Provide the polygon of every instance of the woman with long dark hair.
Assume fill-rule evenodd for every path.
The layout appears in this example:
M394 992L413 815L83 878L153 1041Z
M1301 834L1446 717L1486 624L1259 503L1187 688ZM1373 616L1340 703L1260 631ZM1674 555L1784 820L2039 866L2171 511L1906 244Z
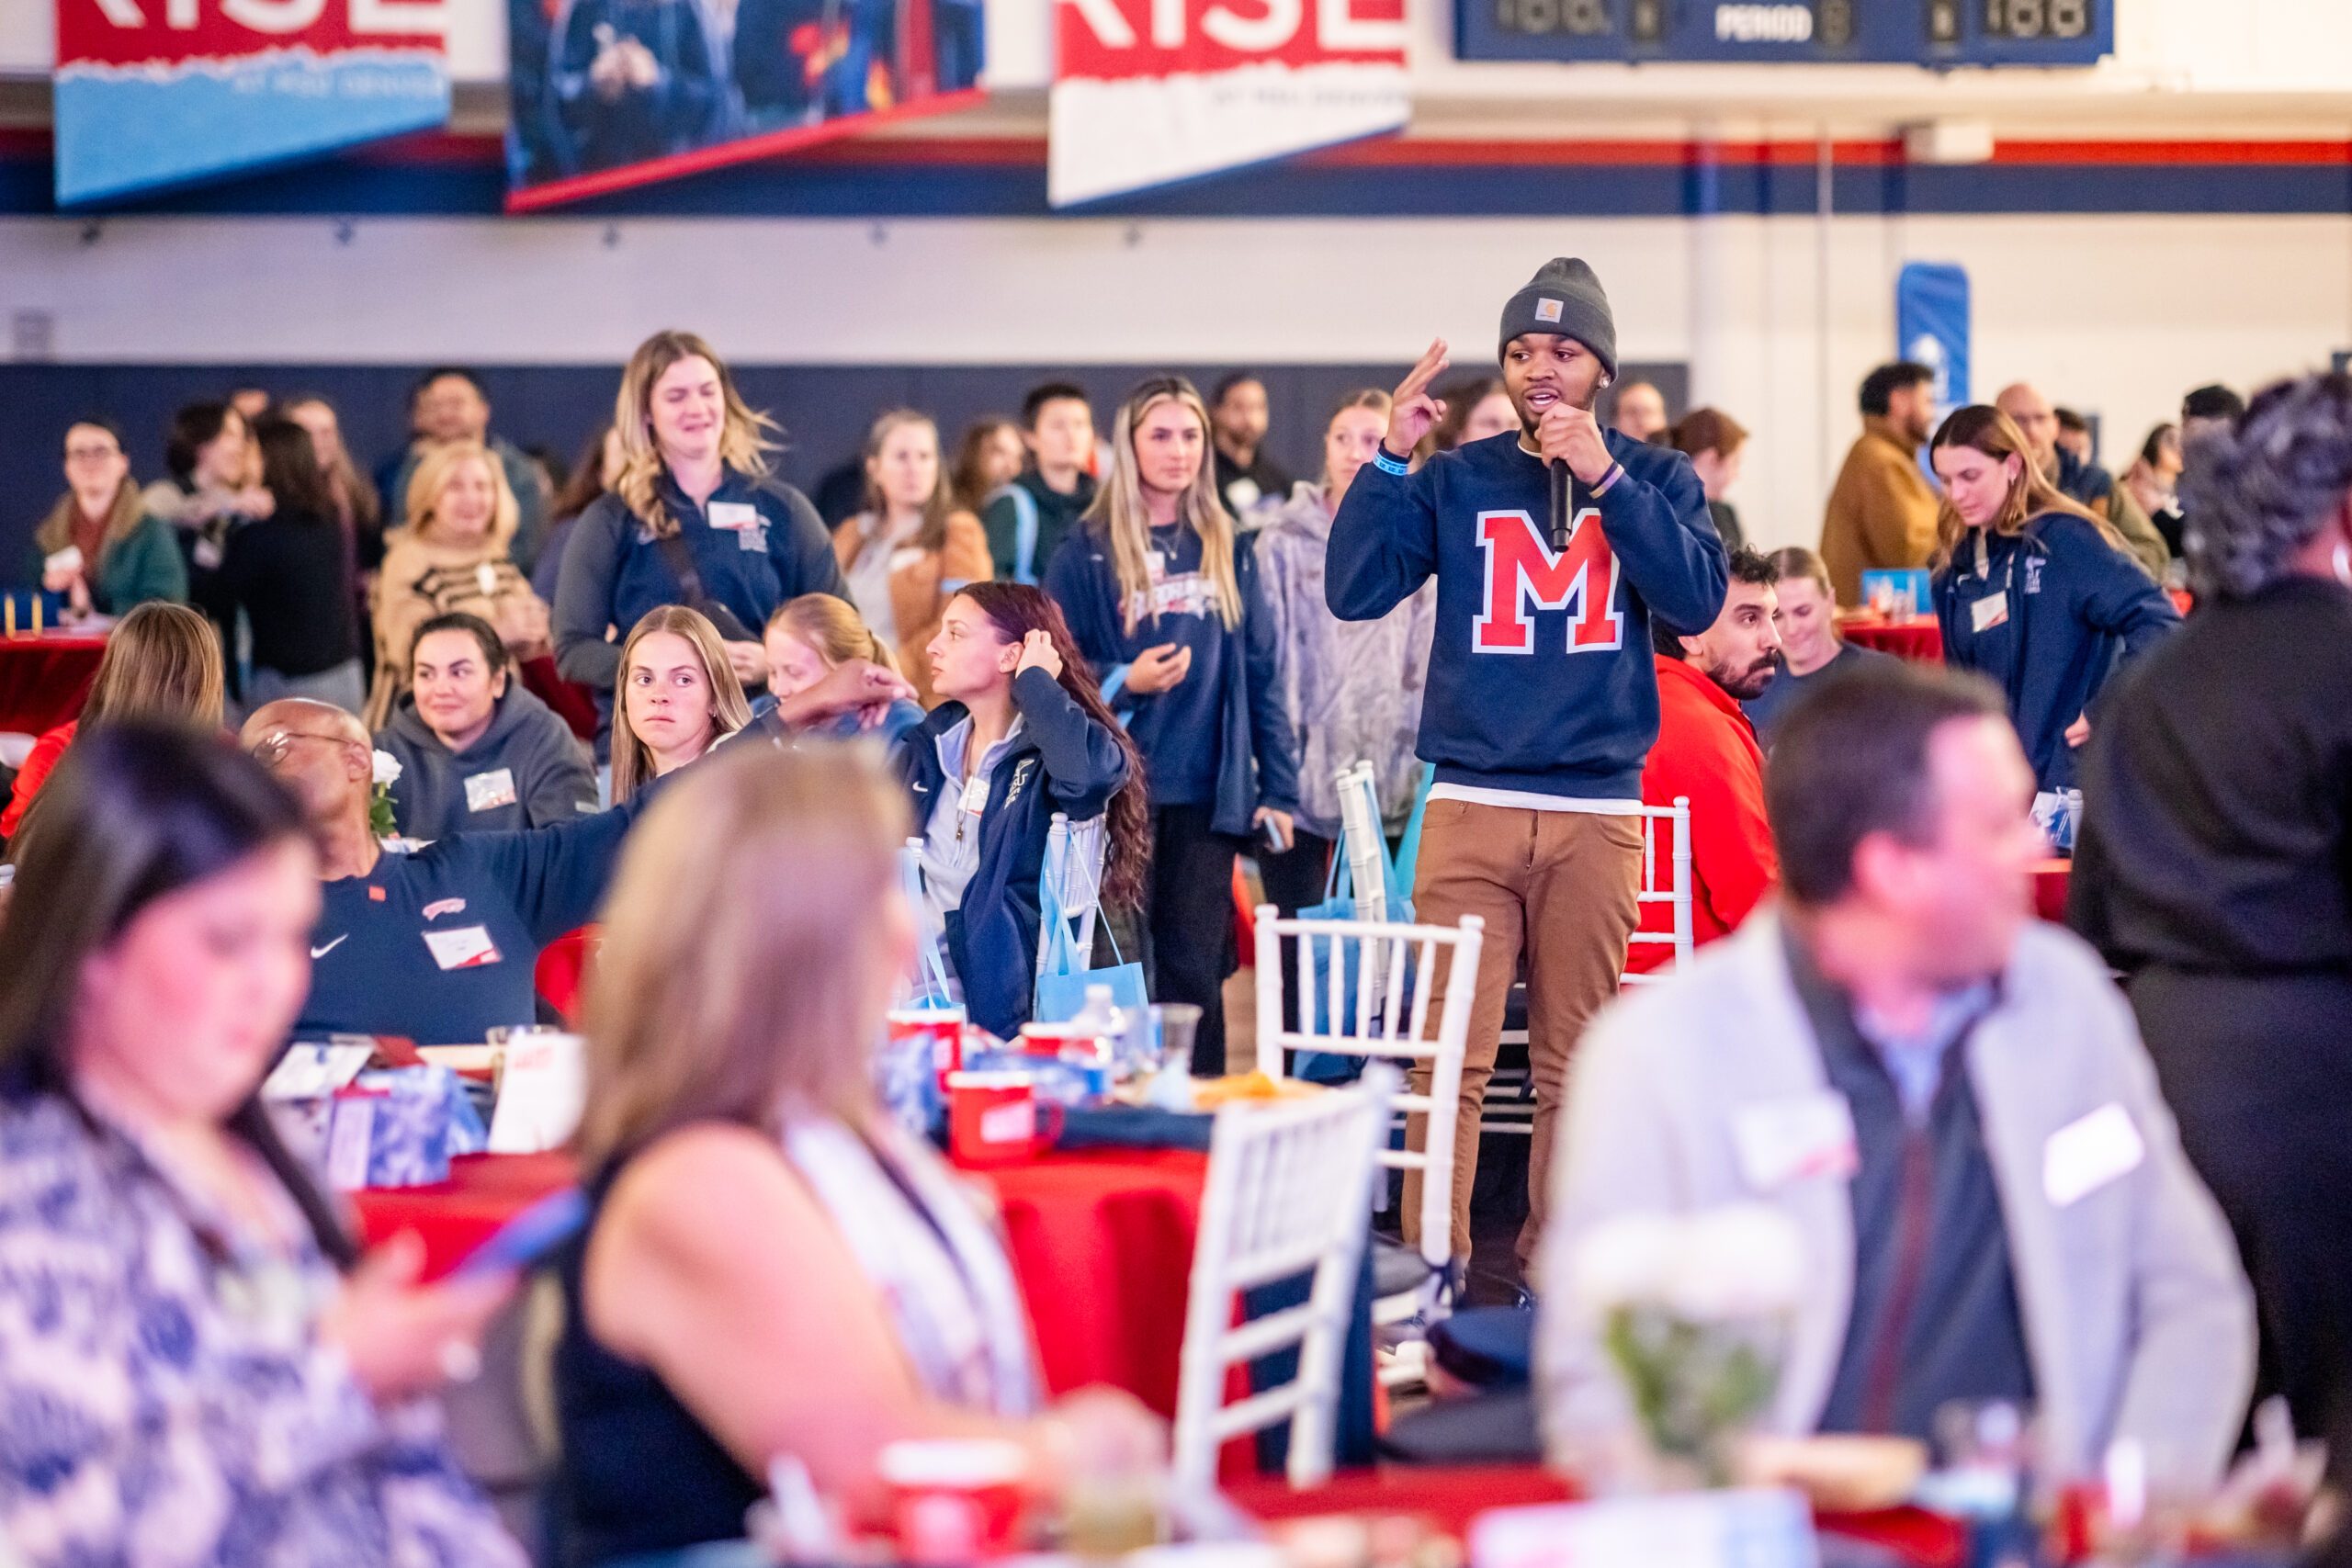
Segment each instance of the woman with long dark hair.
M1944 490L1931 581L1948 664L1988 676L2004 693L2041 793L2067 790L2076 783L2076 750L2091 734L2090 707L2116 665L2144 651L2179 626L2179 616L2164 592L2141 570L2107 521L2059 491L2040 469L2016 423L1992 405L1972 405L1952 412L1931 440L1931 461Z
M1209 417L1197 391L1180 377L1153 377L1131 392L1114 422L1113 468L1081 525L1055 555L1045 584L1068 617L1080 650L1117 685L1111 707L1122 716L1148 770L1155 850L1146 922L1155 997L1203 1008L1193 1055L1195 1071L1219 1075L1226 1069L1222 986L1234 965L1230 886L1238 852L1268 825L1269 849L1288 848L1297 803L1296 743L1279 695L1273 622L1264 604L1252 547L1217 496L1207 455Z
M1107 840L1101 897L1110 908L1134 908L1142 898L1151 829L1140 762L1130 740L1101 697L1096 678L1053 600L1034 587L990 581L968 585L951 600L925 654L941 705L900 742L898 766L908 785L922 839L925 889L944 936L949 964L975 1022L1005 1037L1029 1020L1040 928L1040 872L1054 814L1078 823L1106 817Z
M256 763L209 733L132 723L96 729L63 761L17 848L15 890L0 923L0 1535L23 1561L380 1565L417 1562L518 1568L526 1560L443 1447L425 1395L476 1363L481 1327L508 1292L504 1280L416 1286L423 1251L412 1237L362 1261L304 1165L282 1143L257 1093L308 987L318 867L301 811Z
M308 697L358 714L366 704L354 604L353 558L334 514L334 494L317 463L309 433L289 419L263 419L256 431L265 488L273 499L270 516L238 526L228 537L219 576L223 603L243 609L252 634L250 674L243 695L245 712L283 697Z

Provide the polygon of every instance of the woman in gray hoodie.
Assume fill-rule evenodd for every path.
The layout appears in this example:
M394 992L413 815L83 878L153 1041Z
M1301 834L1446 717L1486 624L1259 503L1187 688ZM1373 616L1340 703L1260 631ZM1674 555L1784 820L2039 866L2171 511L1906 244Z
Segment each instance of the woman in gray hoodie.
M463 832L523 829L598 811L598 787L585 748L560 717L518 682L505 644L489 624L471 615L456 613L432 617L417 629L410 653L410 684L373 744L398 762L401 773L388 789L398 830L408 839L435 840Z
M1320 481L1299 481L1258 533L1256 549L1263 590L1276 631L1280 694L1302 747L1295 846L1287 853L1259 857L1268 899L1287 914L1320 900L1332 845L1341 834L1336 773L1342 767L1363 760L1373 764L1385 828L1393 838L1409 813L1420 770L1414 753L1434 619L1434 581L1375 622L1341 622L1329 609L1325 595L1325 558L1332 519L1356 471L1371 458L1386 428L1390 400L1386 392L1366 389L1342 398L1327 428Z

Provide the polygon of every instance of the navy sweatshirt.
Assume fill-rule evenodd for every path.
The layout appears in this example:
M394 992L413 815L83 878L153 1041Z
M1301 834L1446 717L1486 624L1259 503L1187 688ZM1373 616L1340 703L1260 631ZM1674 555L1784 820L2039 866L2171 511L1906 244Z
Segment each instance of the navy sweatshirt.
M1418 750L1442 783L1576 798L1639 801L1642 764L1657 734L1658 703L1648 620L1654 615L1677 633L1700 634L1713 623L1725 598L1728 566L1699 480L1683 455L1606 432L1608 449L1626 473L1600 498L1573 486L1569 549L1555 557L1549 545L1550 488L1544 463L1520 448L1518 432L1508 432L1437 456L1406 478L1367 464L1351 483L1329 533L1326 602L1341 620L1375 620L1437 576L1436 625Z
M1297 745L1278 691L1274 628L1263 599L1249 535L1235 540L1235 570L1244 611L1239 626L1227 627L1201 571L1202 542L1190 527L1154 528L1156 615L1148 613L1127 632L1109 545L1098 527L1091 525L1066 541L1046 572L1046 589L1061 606L1082 652L1105 673L1125 666L1148 648L1171 643L1192 649L1193 661L1184 682L1164 692L1144 695L1122 689L1112 702L1143 757L1152 806L1210 805L1216 832L1247 837L1259 807L1295 811L1297 800Z
M1041 922L1040 875L1052 818L1057 812L1079 823L1099 817L1127 777L1126 759L1114 736L1086 714L1050 674L1033 668L1017 675L1012 692L1023 730L996 765L980 820L978 865L956 909L947 913L944 934L972 1021L1008 1039L1031 1017ZM896 751L896 765L908 788L918 829L927 827L945 780L937 748L938 738L968 716L964 705L948 701L904 736Z
M1948 666L1980 672L2001 687L2041 792L2074 787L2078 761L2064 732L2090 707L2118 663L2146 649L2178 627L2180 618L2168 597L2132 557L2109 545L2094 524L2071 513L2051 512L2029 520L2018 536L1987 535L1988 570L1979 576L1973 538L1962 537L1954 558L1934 579L1934 598ZM1979 602L2000 600L2006 618L1978 630Z
M787 485L729 472L706 506L696 506L663 474L660 493L690 551L707 599L729 609L754 641L777 605L805 592L846 593L829 536L808 499ZM688 602L666 551L615 493L595 502L569 530L552 617L559 668L565 679L594 687L606 702L619 671L620 640L652 608ZM724 521L735 526L713 526L714 511ZM606 640L606 626L618 628L616 640Z
M536 1021L534 969L543 945L594 919L635 815L660 791L651 789L605 812L524 831L469 833L438 840L411 853L383 853L371 874L327 882L311 944L311 988L294 1030L296 1039L317 1040L331 1032L398 1035L429 1044L480 1043L492 1026L527 1026Z

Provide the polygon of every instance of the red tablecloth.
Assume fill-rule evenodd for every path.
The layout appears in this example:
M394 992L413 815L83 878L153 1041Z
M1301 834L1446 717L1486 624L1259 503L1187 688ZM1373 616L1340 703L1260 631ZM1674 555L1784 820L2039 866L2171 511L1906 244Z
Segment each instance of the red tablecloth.
M2062 924L2065 921L2072 861L2062 857L2052 857L2037 863L2033 870L2033 893L2035 911L2043 919Z
M1932 616L1918 616L1903 622L1892 622L1874 615L1860 615L1839 623L1838 633L1848 641L1863 648L1892 654L1915 662L1940 662L1944 656L1939 623Z
M363 1190L351 1194L365 1244L376 1246L404 1231L414 1231L425 1243L427 1278L437 1277L448 1271L529 1203L576 1180L577 1166L569 1154L466 1156L454 1161L450 1181L424 1187Z
M1062 1155L974 1176L994 1190L1001 1206L1012 1259L1034 1323L1046 1384L1057 1394L1095 1382L1126 1389L1164 1416L1174 1410L1191 1263L1206 1169L1206 1156L1196 1152L1107 1150ZM403 1230L413 1230L425 1241L428 1276L446 1272L528 1203L575 1179L575 1166L568 1155L460 1157L448 1182L427 1187L353 1193L363 1238L375 1245Z
M78 715L105 646L104 637L49 634L0 638L0 730L38 735Z
M1532 1466L1451 1467L1411 1468L1343 1473L1323 1486L1301 1493L1288 1491L1277 1481L1259 1479L1226 1484L1226 1490L1243 1510L1261 1519L1276 1520L1335 1513L1417 1515L1460 1537L1477 1515L1487 1510L1574 1500L1575 1488L1564 1479ZM1914 1568L1958 1568L1966 1556L1965 1536L1955 1521L1907 1506L1862 1514L1824 1516L1818 1520L1823 1530L1883 1545Z
M997 1193L1012 1261L1034 1324L1046 1384L1057 1395L1095 1382L1126 1389L1164 1416L1174 1412L1190 1273L1206 1169L1206 1155L1187 1151L1101 1150L1051 1156L1028 1164L974 1173Z

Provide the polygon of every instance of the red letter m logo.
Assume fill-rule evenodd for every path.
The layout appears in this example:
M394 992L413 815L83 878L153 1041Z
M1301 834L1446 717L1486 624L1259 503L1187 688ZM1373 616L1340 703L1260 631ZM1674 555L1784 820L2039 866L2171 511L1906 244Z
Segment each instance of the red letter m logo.
M1623 618L1615 606L1618 568L1594 508L1587 507L1575 516L1567 548L1555 556L1527 512L1480 513L1477 519L1477 539L1485 558L1484 610L1474 624L1474 652L1528 654L1534 652L1532 612L1568 610L1567 653L1619 649L1623 642Z

